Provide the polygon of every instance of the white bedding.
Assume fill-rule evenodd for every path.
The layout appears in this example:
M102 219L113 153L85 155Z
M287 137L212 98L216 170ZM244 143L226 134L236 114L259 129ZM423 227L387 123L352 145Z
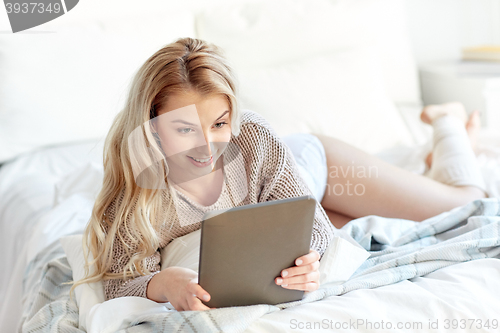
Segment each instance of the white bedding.
M318 302L309 303L265 315L252 324L245 332L279 332L308 331L308 324L319 331L352 332L356 331L371 332L450 332L459 330L446 329L446 319L467 320L467 329L471 323L470 319L499 320L497 329L469 329L464 332L494 332L500 330L500 289L498 285L500 277L500 259L480 259L447 267L424 276L377 288L353 291L341 296L333 296ZM438 330L429 330L429 319L434 323L438 320ZM406 330L404 325L410 325ZM472 324L477 325L478 320ZM401 329L396 329L402 324Z
M453 326L466 324L467 329L472 325L474 332L495 331L495 325L500 331L500 289L498 283L500 276L500 259L491 259L476 260L449 266L424 276L377 288L356 290L340 296L332 296L320 301L308 303L267 314L253 322L245 332L288 332L296 330L327 329L339 332L358 330L363 331L389 331L391 327L396 331L429 331L429 324L439 332L450 331ZM129 327L131 323L138 322L141 318L156 313L174 311L170 304L160 304L138 297L128 297L124 299L116 299L94 306L86 323L89 332L113 332ZM489 330L483 326L488 318L491 326Z
M56 195L56 184L59 180L91 162L102 165L102 142L91 142L61 146L22 155L13 162L2 166L0 170L0 257L3 263L0 275L0 308L0 321L3 332L14 332L18 321L21 316L21 298L22 279L28 260L28 254L31 259L44 245L63 235L68 234L77 229L82 229L87 217L77 214L78 210L63 210L64 206L59 208L60 215L56 221L65 221L56 229L46 228L45 223L54 223L46 218L55 213L52 209ZM40 230L44 232L43 236L39 235Z
M25 155L0 168L0 253L4 263L0 278L0 299L4 300L0 305L0 321L3 331L15 331L21 314L21 281L28 260L46 245L63 235L83 230L89 214L88 210L77 208L88 207L90 198L83 193L95 191L96 179L91 178L76 183L75 174L85 174L85 168L96 168L102 164L102 143L92 142L47 149ZM335 320L362 319L373 321L420 321L427 326L429 318L454 319L479 319L470 316L480 314L491 321L500 311L500 288L494 285L500 279L500 265L497 259L483 259L448 267L422 277L379 288L354 291L344 295L263 316L249 327L248 332L274 331L294 331L295 324L327 320L335 314ZM483 142L483 152L478 158L490 188L490 192L500 197L500 149ZM415 156L423 153L424 147L419 149L392 151L380 156L411 169L417 166L407 161L418 161ZM63 197L67 199L53 210L53 204ZM397 162L402 153L406 153L406 158ZM462 284L463 288L457 289L456 284ZM57 192L55 185L60 182ZM494 144L496 139L488 139Z

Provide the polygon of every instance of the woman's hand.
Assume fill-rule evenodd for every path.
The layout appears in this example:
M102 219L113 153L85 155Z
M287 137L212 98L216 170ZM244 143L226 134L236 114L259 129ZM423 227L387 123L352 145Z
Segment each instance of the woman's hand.
M158 302L170 302L175 309L179 311L192 310L206 310L211 309L201 302L201 300L210 301L210 296L197 282L198 274L193 270L181 267L167 267L152 278L149 283L147 289L147 298L151 299Z
M275 279L275 283L282 286L283 288L307 291L313 291L318 289L319 285L319 271L320 261L319 263L320 256L318 252L312 249L311 248L309 253L296 259L295 264L297 265L286 269L281 272L281 276Z

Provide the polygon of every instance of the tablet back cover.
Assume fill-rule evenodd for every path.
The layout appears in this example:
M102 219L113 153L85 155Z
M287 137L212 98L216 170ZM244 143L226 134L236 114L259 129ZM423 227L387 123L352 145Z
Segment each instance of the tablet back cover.
M202 223L200 252L199 283L211 296L211 300L203 303L210 307L222 307L261 304L275 304L298 300L303 297L304 291L286 289L275 284L274 279L286 268L293 266L296 258L309 253L316 202L311 195L236 207L215 216L209 212Z

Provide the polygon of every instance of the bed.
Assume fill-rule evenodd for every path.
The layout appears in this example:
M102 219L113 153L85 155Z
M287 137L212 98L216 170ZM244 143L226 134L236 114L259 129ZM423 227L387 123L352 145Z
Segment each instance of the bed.
M158 0L145 0L139 9L127 2L86 0L65 15L15 39L5 33L0 36L0 240L0 254L3 264L0 276L0 323L2 332L84 331L77 301L69 298L67 283L74 273L60 239L69 235L81 234L101 185L103 138L123 100L127 85L137 66L162 45L180 36L200 37L220 45L238 72L242 105L262 114L281 136L297 132L316 132L334 136L412 172L425 173L425 157L430 149L430 130L417 119L421 106L418 77L405 25L403 2L396 0L317 1L313 6L307 1L215 1L212 5L193 0L182 6ZM315 331L418 332L496 332L500 323L500 237L500 136L484 122L477 154L490 196L421 222L368 216L351 221L342 230L371 254L348 279L323 284L318 292L308 294L302 302L279 306L261 305L236 309L219 309L203 313L178 313L169 308L129 298L129 303L99 305L84 327L90 331L182 331L267 332ZM37 50L36 60L31 57L33 48ZM118 307L124 315L116 316Z
M398 258L403 258L410 253L423 253L419 246L406 253L401 241L409 231L425 223L445 223L447 216L453 215L455 219L435 235L421 235L420 246L430 248L436 243L445 241L446 231L451 240L470 235L482 224L477 220L484 219L483 238L458 241L448 258L429 257L418 264L433 264L438 266L411 269L404 274L391 277L387 275L391 267L381 267L366 278L369 283L351 287L352 291L334 290L338 285L331 285L325 290L342 294L331 296L320 295L318 300L280 310L272 306L254 306L217 323L224 332L282 332L300 329L333 329L337 331L379 331L384 322L395 327L384 331L421 331L445 332L453 328L467 327L466 332L494 332L500 308L500 289L497 285L500 277L499 237L500 225L500 176L492 174L500 169L500 153L497 147L485 144L479 157L483 174L488 177L489 190L497 195L442 214L433 220L419 223L411 221L370 216L351 221L342 229L354 236L361 244L369 240L367 247L374 261L384 246ZM44 331L50 328L78 332L78 309L74 298L70 302L67 287L60 284L71 280L71 269L59 240L62 236L81 233L87 221L102 178L101 154L103 142L91 141L77 144L55 146L26 154L2 166L0 172L1 252L4 260L1 294L3 300L1 310L2 326L5 331L15 331L17 325L23 322L23 331ZM118 324L94 319L94 326L119 327L125 323L131 327L129 331L158 331L159 318L153 319L150 308L142 309ZM475 257L460 258L458 245L471 242L475 244L465 252L472 255L476 248L480 250ZM179 331L191 331L186 325L197 320L187 313L178 324ZM63 304L70 309L51 318L49 314ZM402 156L402 150L379 154L385 158ZM419 146L406 151L407 156L419 154ZM481 247L477 242L489 240L495 242ZM137 317L145 323L135 327ZM376 274L384 274L384 278L379 281ZM426 330L433 324L436 330ZM481 205L487 206L486 210L479 209ZM416 267L415 262L405 267ZM437 252L446 253L441 247Z

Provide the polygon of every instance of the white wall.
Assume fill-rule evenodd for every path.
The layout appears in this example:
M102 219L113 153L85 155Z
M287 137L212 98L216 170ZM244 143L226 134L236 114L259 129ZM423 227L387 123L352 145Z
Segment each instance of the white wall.
M444 59L459 59L461 54L461 47L474 46L485 44L495 44L500 45L500 0L405 0L408 14L408 25L412 42L414 54L418 63Z

